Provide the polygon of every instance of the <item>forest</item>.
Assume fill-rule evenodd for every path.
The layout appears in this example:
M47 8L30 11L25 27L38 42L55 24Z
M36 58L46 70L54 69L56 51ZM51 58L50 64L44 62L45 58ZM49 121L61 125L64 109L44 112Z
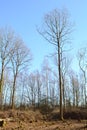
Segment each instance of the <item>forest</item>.
M0 28L0 107L1 111L10 110L34 110L34 111L38 109L43 113L47 114L51 112L52 110L57 109L59 110L59 118L64 121L64 112L66 112L72 110L82 110L86 109L87 111L87 47L83 48L81 48L78 52L77 56L79 68L79 72L77 74L71 67L71 61L72 63L71 56L67 55L69 51L70 53L71 47L71 41L70 34L73 33L73 24L70 20L68 14L66 10L56 10L56 9L44 16L44 27L42 28L41 26L37 28L37 33L39 33L41 38L42 37L49 43L47 44L52 44L55 49L55 53L51 55L51 56L50 60L54 58L54 62L49 62L49 57L46 57L42 64L41 69L42 70L36 70L32 72L30 72L30 68L32 68L32 63L33 57L32 50L29 49L26 45L22 38L18 36L15 32L7 27ZM51 66L55 66L54 68Z

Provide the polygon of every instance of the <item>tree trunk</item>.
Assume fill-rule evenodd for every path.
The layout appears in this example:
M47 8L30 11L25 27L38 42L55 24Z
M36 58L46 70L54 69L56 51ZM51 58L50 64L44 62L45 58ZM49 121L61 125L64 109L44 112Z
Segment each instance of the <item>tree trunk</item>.
M62 91L63 87L62 89L62 83L61 70L61 56L60 47L60 43L58 41L58 72L59 76L58 74L59 78L59 82L60 92L60 119L63 120L63 106L62 102L63 98L63 89Z
M12 108L13 110L15 106L14 102L15 98L15 89L16 85L15 87L16 83L16 74L14 77L13 88L12 92L13 90L12 95Z
M66 111L66 107L65 98L65 87L64 82L64 78L62 76L62 82L63 80L62 84L63 90L63 101L64 107L64 111Z
M1 73L0 86L0 106L2 110L3 108L3 96L2 92L4 81L3 77L4 73L4 63L2 63L2 69Z

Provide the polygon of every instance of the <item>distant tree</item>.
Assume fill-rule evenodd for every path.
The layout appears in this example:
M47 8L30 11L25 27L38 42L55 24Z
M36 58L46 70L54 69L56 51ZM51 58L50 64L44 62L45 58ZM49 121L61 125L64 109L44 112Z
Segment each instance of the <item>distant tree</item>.
M10 109L11 103L11 99L12 85L12 78L8 75L10 75L10 72L8 68L6 68L4 74L4 80L3 93L3 109L7 109L6 108L7 105Z
M36 76L36 83L37 95L38 105L38 109L40 105L41 95L41 90L42 82L41 75L39 71L36 71L35 78Z
M58 75L59 79L60 95L60 119L63 120L63 94L62 79L62 67L61 65L62 57L64 50L65 46L67 49L68 47L68 46L66 47L66 43L68 44L70 40L69 36L70 36L71 31L72 33L72 26L69 20L68 14L66 10L65 9L63 10L54 10L46 15L45 14L44 21L44 22L42 30L38 29L38 32L50 43L56 47L57 53L56 51L58 63Z
M20 109L25 109L27 104L27 102L26 98L27 92L26 93L27 89L26 90L27 86L28 79L29 73L28 72L25 68L20 74L18 74L17 81L17 85L16 89L17 87L16 92L16 104L19 104ZM19 97L19 101L18 99Z
M49 64L49 62L47 58L45 58L43 62L42 69L43 81L43 85L45 89L45 91L46 95L45 93L46 99L46 104L48 102L49 92L50 92L49 89L50 86L49 85L51 73L51 68Z
M66 93L67 88L66 88L69 81L68 82L69 76L69 70L71 63L71 59L67 56L64 55L64 60L63 58L61 65L62 63L62 80L63 94L63 99L64 109L65 111L66 105L66 95L67 91ZM68 98L69 98L69 97L68 96Z
M35 107L36 96L36 92L35 79L35 74L33 73L31 73L28 78L28 82L27 91L27 97L30 102L31 106L34 107Z
M78 53L78 58L79 66L83 76L82 77L83 85L82 86L83 90L82 90L84 97L83 97L84 99L84 103L82 104L86 104L86 99L87 95L86 91L87 91L86 89L87 85L87 48L86 47L81 49L80 49Z
M71 78L72 89L73 103L73 107L78 107L79 103L79 94L80 96L79 92L80 94L79 89L79 85L78 76L76 75L72 75Z

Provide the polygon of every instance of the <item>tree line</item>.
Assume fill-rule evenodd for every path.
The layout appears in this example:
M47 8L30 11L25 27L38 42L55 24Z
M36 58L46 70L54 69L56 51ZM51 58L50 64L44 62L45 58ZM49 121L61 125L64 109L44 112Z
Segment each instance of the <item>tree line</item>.
M64 10L57 10L57 9L45 15L44 20L44 24L43 28L39 27L37 28L37 32L48 41L48 43L52 44L55 48L55 52L52 57L55 59L55 65L54 69L50 64L48 58L45 59L42 65L42 69L29 73L29 69L31 66L32 59L32 55L30 49L26 47L24 41L11 30L7 28L1 28L0 31L0 103L1 109L5 109L7 106L12 109L17 108L23 108L21 107L28 108L32 107L35 108L39 108L41 104L47 104L51 106L49 107L55 108L53 107L59 106L60 110L60 119L64 120L63 119L63 111L70 107L77 107L82 106L87 107L87 91L86 89L87 81L86 73L87 63L86 58L87 60L87 53L86 48L80 49L78 52L78 62L80 70L79 69L79 74L75 73L71 68L70 64L71 60L66 54L70 49L71 42L70 35L72 33L73 29L73 25L70 21L67 10L63 9Z

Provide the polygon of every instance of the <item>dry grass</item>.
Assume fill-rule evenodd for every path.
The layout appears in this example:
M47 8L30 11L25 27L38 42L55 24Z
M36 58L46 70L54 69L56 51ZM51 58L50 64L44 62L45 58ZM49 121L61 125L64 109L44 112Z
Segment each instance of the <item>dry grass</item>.
M2 127L0 127L0 130L87 130L87 119L82 119L81 120L81 116L82 118L87 116L87 112L86 110L84 111L81 110L77 111L78 110L74 111L74 109L71 113L69 112L65 113L66 120L64 121L60 121L58 120L59 116L58 111L54 111L51 113L50 113L48 117L43 117L46 115L42 115L38 110L36 111L28 110L28 111L10 110L8 111L3 111L5 112L1 111L0 114L0 118L4 120L5 120L6 124ZM75 114L79 112L80 120L78 120L78 116ZM75 115L73 116L76 116L75 119L72 119L73 115L74 113Z

